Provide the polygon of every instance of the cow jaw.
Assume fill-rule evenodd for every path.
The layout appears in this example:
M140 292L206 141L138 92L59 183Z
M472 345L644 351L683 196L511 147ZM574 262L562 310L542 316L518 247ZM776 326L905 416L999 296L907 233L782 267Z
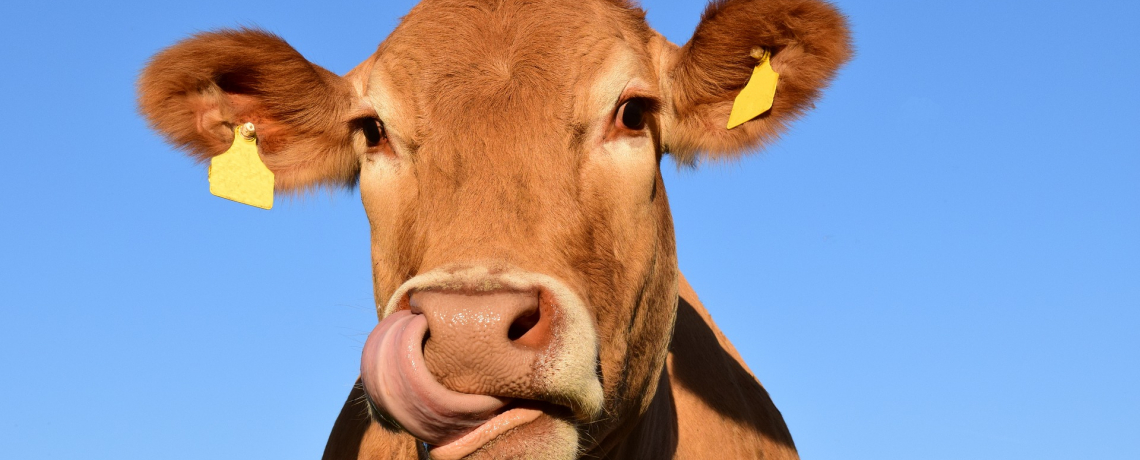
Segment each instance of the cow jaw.
M594 422L599 415L603 402L602 389L597 374L596 334L591 316L579 297L561 283L545 275L515 271L504 272L478 266L462 269L436 270L416 277L401 286L382 310L383 319L366 341L362 362L362 378L369 397L383 414L391 418L411 434L433 446L431 457L443 460L463 457L482 449L498 458L541 433L540 438L553 441L543 447L551 458L573 458L578 450L578 433L572 422ZM428 316L407 301L415 292L516 292L542 292L553 309L553 316L545 319L556 333L531 362L512 363L521 367L528 381L503 381L481 386L482 394L473 394L450 388L433 374L440 374L424 357L423 348L428 332ZM485 357L494 362L498 356Z

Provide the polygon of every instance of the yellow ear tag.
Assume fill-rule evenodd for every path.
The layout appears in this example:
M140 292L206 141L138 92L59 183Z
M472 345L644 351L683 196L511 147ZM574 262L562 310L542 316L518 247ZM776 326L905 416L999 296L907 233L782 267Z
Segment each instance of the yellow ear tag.
M272 209L275 179L273 173L264 164L259 157L253 123L247 123L239 127L234 127L234 141L227 151L212 158L208 173L211 193L217 196L264 209Z
M771 109L779 76L772 67L770 61L770 54L765 50L757 48L752 52L752 56L760 61L753 71L751 78L736 98L729 117L727 128L731 129L764 113Z

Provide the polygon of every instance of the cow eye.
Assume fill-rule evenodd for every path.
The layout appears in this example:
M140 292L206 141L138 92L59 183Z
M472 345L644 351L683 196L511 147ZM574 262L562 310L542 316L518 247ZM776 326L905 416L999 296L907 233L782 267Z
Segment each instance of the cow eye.
M637 131L645 128L646 120L647 103L644 99L636 98L628 101L621 105L618 111L617 118L619 127Z
M385 137L385 134L383 126L379 120L374 118L364 118L359 121L361 130L365 138L367 147L372 148L379 146Z

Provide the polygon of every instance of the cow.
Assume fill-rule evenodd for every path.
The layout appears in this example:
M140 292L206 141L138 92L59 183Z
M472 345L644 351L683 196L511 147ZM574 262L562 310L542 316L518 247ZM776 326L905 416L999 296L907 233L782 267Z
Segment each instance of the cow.
M273 172L275 192L289 195L319 187L358 187L370 225L377 325L364 344L360 377L335 423L323 458L354 459L798 458L792 438L773 401L716 325L678 269L672 220L660 169L665 154L681 165L730 160L772 142L787 124L810 108L851 52L844 16L822 0L716 0L707 7L690 41L679 47L649 27L642 9L623 0L422 0L403 19L372 55L342 77L311 63L278 36L251 28L199 33L156 54L141 73L138 84L140 113L172 144L203 162L227 150L244 124L253 124L260 159ZM763 62L779 75L770 108L731 130L725 125L737 97Z

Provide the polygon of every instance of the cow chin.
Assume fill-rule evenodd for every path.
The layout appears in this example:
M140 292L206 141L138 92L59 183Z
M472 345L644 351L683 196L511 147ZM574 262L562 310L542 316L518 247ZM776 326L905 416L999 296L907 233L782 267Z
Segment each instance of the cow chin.
M366 342L362 363L362 379L367 393L378 411L430 445L430 457L439 460L509 458L570 459L578 457L580 436L575 425L596 423L603 410L604 396L599 376L597 332L591 315L580 295L554 278L540 274L479 265L435 270L414 277L398 288L381 313L382 320ZM530 329L519 338L509 338L507 324L513 329L521 321ZM506 309L484 310L485 304L500 302L511 304ZM494 336L496 343L486 344L487 336ZM431 340L444 343L433 348ZM528 315L541 318L527 322ZM485 332L499 329L503 334Z
M428 456L433 460L456 460L460 458L467 460L492 460L515 459L540 460L571 460L579 457L579 435L573 424L561 418L545 414L531 422L511 429L492 439L467 456L457 456L440 448L428 449Z

